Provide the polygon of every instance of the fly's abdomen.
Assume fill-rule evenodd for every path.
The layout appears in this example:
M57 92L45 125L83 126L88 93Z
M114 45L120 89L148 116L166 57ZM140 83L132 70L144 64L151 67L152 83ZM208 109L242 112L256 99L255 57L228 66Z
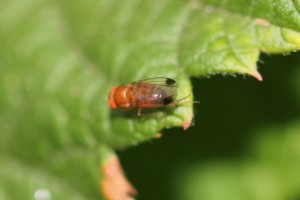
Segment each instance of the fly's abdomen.
M176 95L168 93L169 92L165 90L158 85L154 85L139 83L134 89L134 102L135 106L152 108L150 107L161 107L167 105L171 103L176 99Z

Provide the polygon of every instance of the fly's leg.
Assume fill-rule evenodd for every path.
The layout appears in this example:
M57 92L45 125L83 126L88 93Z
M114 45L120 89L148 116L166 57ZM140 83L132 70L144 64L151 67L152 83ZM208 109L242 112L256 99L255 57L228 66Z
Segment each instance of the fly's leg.
M137 115L140 116L141 114L142 108L143 107L139 106L137 111Z
M191 104L197 103L201 103L198 101L182 101L184 100L190 96L190 94L188 94L188 95L178 100L176 100L170 104L168 105L175 105L184 104L193 103Z

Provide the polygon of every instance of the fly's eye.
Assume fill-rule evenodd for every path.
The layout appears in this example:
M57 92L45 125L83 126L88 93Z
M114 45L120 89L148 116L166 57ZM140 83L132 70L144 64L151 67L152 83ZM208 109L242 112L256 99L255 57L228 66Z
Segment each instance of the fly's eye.
M167 105L173 102L174 101L173 97L167 97L163 99L163 104L166 105Z
M171 85L177 84L176 83L176 81L172 79L168 78L166 78L166 84L170 86Z

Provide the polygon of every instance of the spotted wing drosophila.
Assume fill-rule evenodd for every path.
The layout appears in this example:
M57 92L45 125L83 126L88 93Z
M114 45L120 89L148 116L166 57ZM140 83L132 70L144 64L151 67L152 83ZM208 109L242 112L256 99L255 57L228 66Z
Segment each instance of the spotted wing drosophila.
M138 108L137 115L140 116L142 108L154 108L163 107L169 105L174 105L181 101L189 96L189 95L177 101L177 93L178 85L176 81L170 78L162 77L157 77L155 78L146 79L130 83L125 85L113 87L110 92L109 97L108 103L111 108L115 109L119 107L128 108Z

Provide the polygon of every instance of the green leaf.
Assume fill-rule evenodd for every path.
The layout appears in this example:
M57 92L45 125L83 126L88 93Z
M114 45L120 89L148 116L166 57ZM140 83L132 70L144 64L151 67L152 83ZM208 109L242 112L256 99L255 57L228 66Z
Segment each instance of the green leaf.
M284 0L278 0L274 1L270 0L260 1L249 1L243 0L245 1L233 0L228 1L208 0L202 0L198 2L201 2L207 4L213 7L226 9L234 13L238 13L244 15L250 16L254 18L263 18L278 26L292 29L298 31L300 30L300 24L299 26L300 16L299 12L300 10L300 4L298 1Z
M32 198L35 191L45 186L48 180L59 184L73 195L71 199L97 199L99 195L99 162L105 155L99 151L99 146L106 146L110 151L135 145L154 138L162 129L177 126L188 126L193 117L193 104L189 103L166 108L149 110L141 117L136 116L136 111L113 110L106 104L110 87L150 77L168 77L176 79L179 85L178 98L191 94L187 101L193 101L189 76L207 76L215 74L249 74L261 80L256 65L260 51L271 53L282 53L300 49L298 14L289 5L281 7L282 1L273 1L274 9L270 10L270 2L254 3L227 1L192 1L158 0L151 1L133 0L129 1L111 0L69 1L30 0L18 1L0 1L0 129L0 155L5 165L1 166L3 180L9 180L17 188L23 181L13 174L16 169L28 184L24 191L24 196ZM67 198L56 184L49 183L45 189L50 189L53 197L63 199ZM11 194L5 187L0 186L0 198L15 199L22 193ZM246 11L245 6L249 6L252 10ZM37 179L42 176L45 181ZM260 21L256 18L265 18Z
M281 53L299 49L300 41L299 33L287 28L288 25L281 27L276 26L265 20L256 18L257 17L262 17L254 12L253 17L246 16L242 17L244 9L241 9L240 12L227 12L207 1L208 4L200 3L192 5L192 9L180 42L179 55L179 63L184 66L187 72L192 75L202 75L222 73L242 73L252 75L261 81L261 77L256 68L256 64L260 50L269 53ZM248 6L246 1L240 4L229 1L224 1L231 5L230 3L244 8Z
M26 161L18 159L13 160L13 157L7 158L1 157L0 188L0 199L41 199L45 200L56 199L60 200L67 199L74 199L78 200L91 199L100 199L95 197L95 191L97 191L99 177L98 172L92 173L94 166L98 164L97 162L90 162L90 155L83 155L82 152L78 152L74 151L71 156L63 153L55 158L48 158L50 162L45 165L32 166L32 163L28 163ZM83 166L77 166L79 162ZM87 167L83 165L89 165ZM80 187L80 190L76 189Z

